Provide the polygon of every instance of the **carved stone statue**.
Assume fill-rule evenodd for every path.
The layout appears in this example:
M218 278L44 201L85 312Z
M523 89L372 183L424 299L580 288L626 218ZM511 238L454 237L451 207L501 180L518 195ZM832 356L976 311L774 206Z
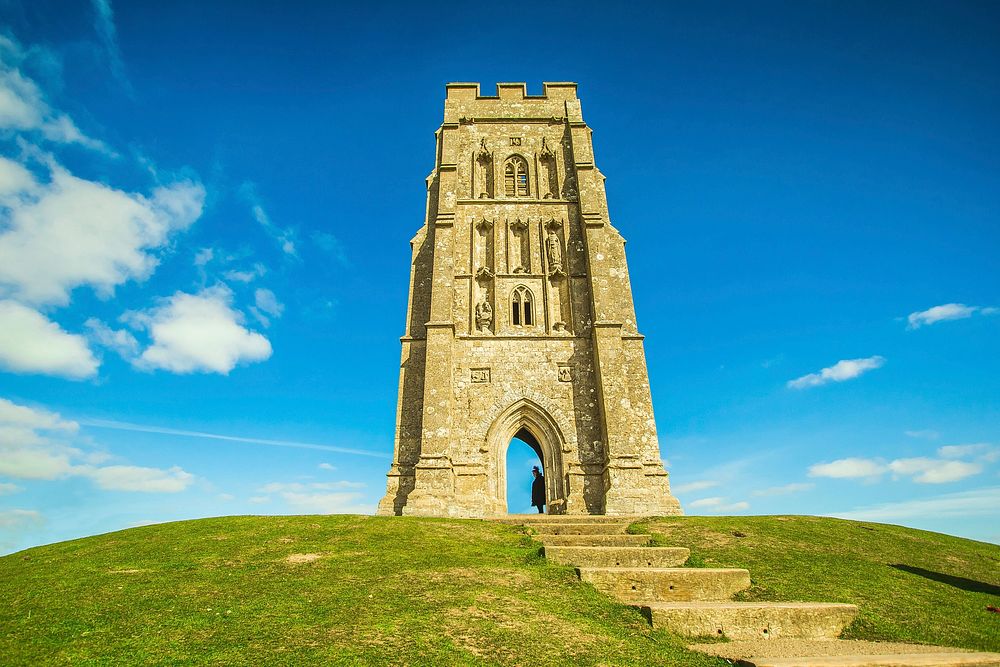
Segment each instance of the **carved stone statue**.
M486 301L484 300L476 304L475 315L477 326L480 331L487 331L492 322L493 316L492 306Z
M555 273L562 272L561 242L554 229L550 229L546 238L546 246L549 268L551 273Z

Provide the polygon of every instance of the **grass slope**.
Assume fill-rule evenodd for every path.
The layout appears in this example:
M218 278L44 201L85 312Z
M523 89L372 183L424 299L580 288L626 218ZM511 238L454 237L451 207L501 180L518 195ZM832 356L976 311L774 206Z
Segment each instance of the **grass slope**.
M656 544L689 546L693 565L743 567L750 570L753 586L738 599L752 600L849 602L860 606L859 616L844 634L846 638L927 643L1000 652L1000 614L988 611L987 606L1000 606L1000 547L941 534L890 525L801 516L762 516L754 517L704 517L666 518L635 526L633 530L653 532Z
M650 628L638 612L616 603L578 581L572 569L549 564L539 556L539 545L507 526L478 521L348 516L306 516L302 517L233 517L155 525L26 550L0 559L0 664L214 664L219 665L390 664L434 665L491 664L619 664L720 665L725 663L684 651L680 641Z
M720 661L685 651L678 639L651 629L640 615L579 582L571 568L552 565L539 556L539 545L510 527L477 521L341 516L231 517L150 526L27 550L0 559L0 664L177 664L258 665L349 664L603 664L724 665ZM1000 649L1000 616L984 610L1000 598L1000 547L899 527L806 517L689 518L656 520L638 528L652 531L660 543L691 546L694 564L750 567L754 585L746 599L816 600L858 602L863 612L849 631L852 637L931 642L991 650Z

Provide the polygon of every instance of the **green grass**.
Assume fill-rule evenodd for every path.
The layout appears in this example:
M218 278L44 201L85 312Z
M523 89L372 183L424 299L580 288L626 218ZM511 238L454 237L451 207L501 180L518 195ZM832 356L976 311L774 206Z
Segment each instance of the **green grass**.
M1000 614L988 611L986 606L1000 606L1000 546L891 525L802 516L770 516L766 517L701 517L665 518L637 525L636 530L651 532L655 544L688 546L693 554L689 562L706 567L732 566L750 569L753 587L736 599L770 601L818 601L855 603L861 608L857 620L845 631L846 638L927 643L1000 652Z
M0 558L0 665L206 664L225 665L393 664L614 665L652 664L722 666L724 662L685 651L681 640L650 628L640 614L581 583L571 568L552 565L539 556L539 545L512 527L478 521L347 516L231 517L155 525L31 549ZM657 543L690 546L695 565L749 567L754 583L746 599L843 601L861 604L862 613L848 633L855 638L916 641L992 650L1000 649L1000 616L984 609L1000 600L1000 547L899 527L806 517L689 518L656 520L633 528L652 533Z
M156 525L26 550L0 559L0 665L74 664L155 664L276 665L383 664L436 665L653 664L718 666L725 663L685 651L681 640L652 629L636 610L620 605L579 581L571 568L552 565L539 556L539 546L514 528L480 521L344 516L231 517ZM319 555L312 562L292 563L286 559L294 554Z

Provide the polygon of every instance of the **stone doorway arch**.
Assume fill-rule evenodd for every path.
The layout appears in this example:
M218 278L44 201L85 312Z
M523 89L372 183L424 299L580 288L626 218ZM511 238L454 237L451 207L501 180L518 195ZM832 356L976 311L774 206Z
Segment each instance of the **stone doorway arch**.
M513 438L517 437L533 448L541 461L546 484L547 513L564 513L566 504L566 472L563 462L563 447L566 440L554 418L540 405L529 399L520 399L509 406L495 419L487 432L486 449L489 453L488 490L494 505L502 513L507 513L507 451Z

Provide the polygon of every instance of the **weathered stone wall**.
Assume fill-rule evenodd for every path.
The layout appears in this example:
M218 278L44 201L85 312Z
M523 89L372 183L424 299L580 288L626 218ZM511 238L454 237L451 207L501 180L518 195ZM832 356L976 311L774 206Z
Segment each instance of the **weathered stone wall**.
M506 450L512 437L522 432L543 459L550 513L666 514L679 512L660 459L641 338L636 326L622 238L608 221L603 177L594 165L590 130L583 122L575 83L546 84L543 96L526 96L524 84L499 84L497 97L481 97L478 84L448 84L444 123L437 134L437 162L428 182L427 220L414 239L408 323L403 341L395 455L380 513L464 516L485 516L506 512Z

